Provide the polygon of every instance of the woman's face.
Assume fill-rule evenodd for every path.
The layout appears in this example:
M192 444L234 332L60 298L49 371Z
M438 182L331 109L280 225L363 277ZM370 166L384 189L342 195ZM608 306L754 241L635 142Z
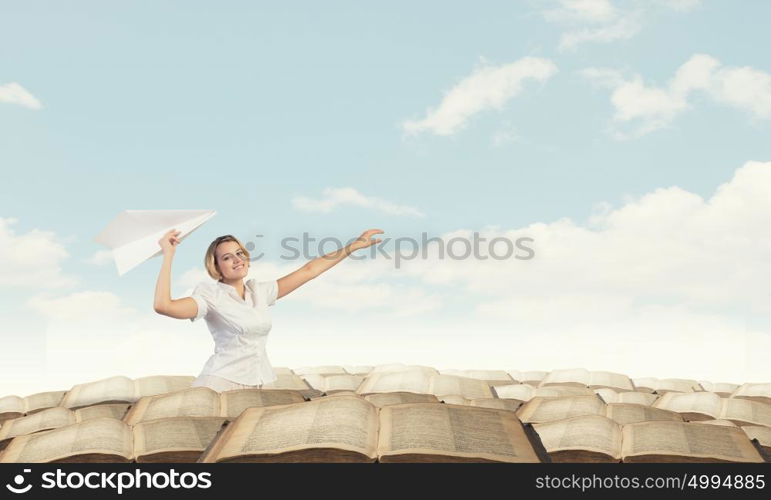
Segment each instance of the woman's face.
M218 245L215 254L216 260L220 273L224 279L235 279L244 278L248 274L250 262L237 242L231 241L227 241Z

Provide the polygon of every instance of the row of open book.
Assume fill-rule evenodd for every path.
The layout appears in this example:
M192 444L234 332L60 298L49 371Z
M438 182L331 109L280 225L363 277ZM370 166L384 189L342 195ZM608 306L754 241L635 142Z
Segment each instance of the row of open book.
M469 461L482 462L617 461L687 461L763 462L771 460L771 427L726 419L686 421L692 414L632 403L605 403L599 395L532 398L528 403L505 399L473 400L469 405L444 402L432 395L398 392L359 395L349 390L308 398L299 391L250 389L217 393L207 388L193 388L140 399L136 404L122 403L103 404L75 410L59 407L5 422L0 430L13 434L1 440L0 462L154 462L263 462L409 461L414 462ZM754 405L769 406L764 403L744 400Z
M523 372L531 377L542 376L542 380L515 380L512 375L519 373L499 370L445 370L441 373L431 367L396 365L384 365L376 367L354 367L360 370L371 368L367 373L337 373L345 368L332 366L297 369L299 374L287 368L275 368L278 380L264 388L298 390L309 396L344 390L368 393L402 391L442 396L453 395L469 399L501 397L525 401L538 396L579 395L599 391L606 401L651 404L656 396L668 392L710 392L722 397L751 399L771 403L771 383L715 384L684 379L646 379L648 386L637 385L624 375L607 372L591 372L582 369L556 370L549 372ZM189 387L194 378L190 376L152 376L133 379L118 376L76 385L69 390L43 392L24 397L12 395L0 398L0 422L57 405L73 409L106 402L134 402L143 397L170 392Z

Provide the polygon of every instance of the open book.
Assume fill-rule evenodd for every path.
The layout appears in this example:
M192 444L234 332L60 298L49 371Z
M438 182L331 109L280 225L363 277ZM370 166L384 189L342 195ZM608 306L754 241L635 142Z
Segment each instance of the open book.
M206 417L223 417L236 418L245 408L288 404L305 401L301 391L270 389L239 389L220 393L207 387L195 387L174 392L142 398L130 408L123 420L131 426L140 422L163 418L189 416Z
M537 387L541 382L549 373L548 371L537 370L529 371L523 371L512 369L506 371L515 383L527 384L532 386Z
M306 374L301 377L313 388L327 394L338 391L355 391L364 379L363 375L339 374Z
M125 404L109 404L86 407L73 411L63 407L48 408L29 415L6 421L0 429L0 450L4 449L13 437L53 429L96 418L107 417L121 419L124 415L129 405Z
M178 417L137 424L133 428L120 420L107 417L101 417L47 431L16 437L0 455L0 463L129 462L195 462L217 433L226 419L222 417Z
M559 397L585 395L591 395L595 394L593 390L586 387L580 387L573 385L553 385L546 387L535 387L530 384L521 384L495 385L491 388L495 397L506 399L511 399L521 401L528 401L536 397Z
M66 394L59 405L69 408L75 409L102 403L132 403L143 397L170 392L190 387L194 377L190 376L167 376L159 375L139 378L134 380L124 376L116 376L73 386Z
M672 378L664 379L660 379L653 377L646 377L644 378L636 378L632 379L636 389L643 392L655 392L662 394L665 392L691 392L704 390L697 380Z
M0 398L0 423L6 420L17 418L24 415L28 415L47 408L58 406L63 397L67 391L51 391L47 392L43 392L24 397L12 395Z
M313 400L306 403L246 410L223 430L201 457L200 462L345 462L446 461L541 462L520 421L510 411L433 403L410 403L378 407L360 396L339 395Z
M760 425L771 426L771 405L751 399L731 398L722 398L714 393L707 392L685 393L675 393L671 392L665 394L654 403L654 407L666 409L680 413L687 420L700 420L723 419L729 420L740 425Z
M630 378L622 374L604 371L591 371L581 368L574 369L560 369L551 371L541 382L539 387L546 387L552 385L573 385L592 388L606 387L630 392L636 389Z
M740 386L739 384L727 383L714 383L709 381L699 380L699 384L703 389L704 391L716 393L722 397L728 397L732 395Z
M748 399L769 404L771 404L771 383L745 383L735 390L731 397L733 398Z
M368 375L357 389L358 394L384 393L389 392L408 392L428 394L432 394L438 397L445 395L460 395L468 399L494 397L489 384L482 380L451 375L444 375L420 369L413 369L405 371L381 372L373 372Z
M682 417L677 412L631 403L615 403L607 404L597 395L590 396L578 396L559 398L552 398L536 397L526 403L516 411L517 415L524 423L542 423L562 420L577 416L598 415L609 418L622 424L655 420L683 421Z
M544 446L554 462L764 462L763 458L745 433L736 427L661 420L641 422L622 425L602 415L585 415L557 421L532 425Z

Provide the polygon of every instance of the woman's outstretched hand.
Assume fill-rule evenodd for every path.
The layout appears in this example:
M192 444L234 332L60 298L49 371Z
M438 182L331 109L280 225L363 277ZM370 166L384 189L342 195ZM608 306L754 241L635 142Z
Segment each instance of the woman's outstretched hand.
M381 234L384 232L379 229L371 229L363 232L361 236L351 243L352 250L366 248L374 244L380 243L383 239L370 239L375 234Z
M175 252L176 247L181 241L177 238L181 232L177 230L173 229L163 235L163 236L158 242L161 248L164 255Z

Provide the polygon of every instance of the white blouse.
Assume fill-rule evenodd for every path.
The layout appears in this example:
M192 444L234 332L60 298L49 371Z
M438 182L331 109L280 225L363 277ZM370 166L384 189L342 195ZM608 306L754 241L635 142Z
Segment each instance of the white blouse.
M276 280L260 282L251 279L245 282L245 300L240 297L235 287L222 282L200 282L195 288L191 295L198 305L198 314L190 321L196 321L204 316L215 343L215 352L207 361L200 375L215 375L243 385L269 384L277 379L266 353L267 336L272 326L271 318L268 307L274 305L278 294L278 284Z

